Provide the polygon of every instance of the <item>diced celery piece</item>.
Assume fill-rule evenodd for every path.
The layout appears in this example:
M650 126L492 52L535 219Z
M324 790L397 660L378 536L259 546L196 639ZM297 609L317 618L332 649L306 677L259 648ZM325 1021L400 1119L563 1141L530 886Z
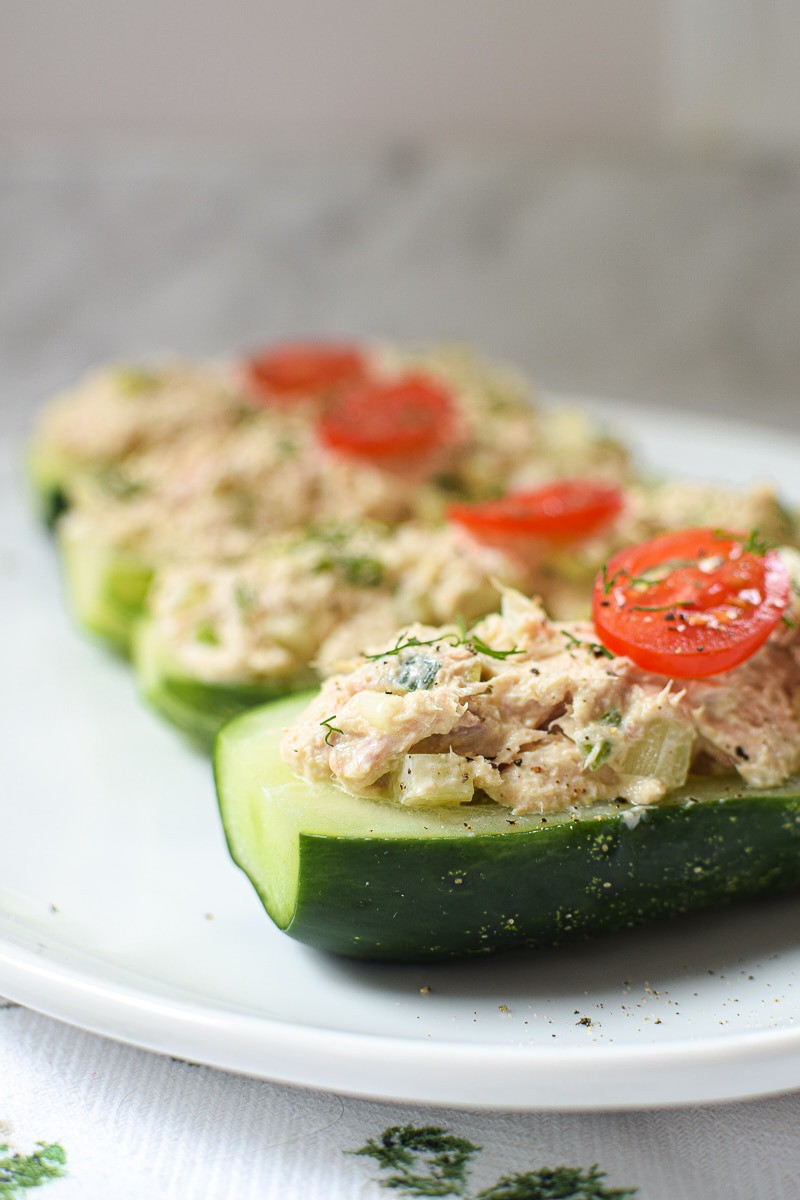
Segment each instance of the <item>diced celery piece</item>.
M474 792L472 763L465 758L452 752L448 754L409 754L404 757L394 783L394 795L402 806L453 806L469 802Z
M645 736L633 743L615 763L616 768L621 774L662 779L669 789L683 785L686 780L691 760L694 738L693 730L682 724L662 718L652 720L648 727Z

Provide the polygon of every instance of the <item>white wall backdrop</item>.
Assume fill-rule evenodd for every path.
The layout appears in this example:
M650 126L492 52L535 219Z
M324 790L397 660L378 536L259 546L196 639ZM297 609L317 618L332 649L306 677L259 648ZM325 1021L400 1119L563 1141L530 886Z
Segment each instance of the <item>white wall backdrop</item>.
M256 135L278 142L332 138L530 137L545 141L647 138L660 121L660 4L633 0L237 0L0 0L0 132Z
M669 0L664 10L665 126L678 136L702 143L743 143L781 149L800 150L800 3L796 0Z
M528 139L537 144L653 143L664 139L725 143L750 142L800 150L800 3L796 0L0 0L0 135L95 135L260 138L273 144L398 139Z

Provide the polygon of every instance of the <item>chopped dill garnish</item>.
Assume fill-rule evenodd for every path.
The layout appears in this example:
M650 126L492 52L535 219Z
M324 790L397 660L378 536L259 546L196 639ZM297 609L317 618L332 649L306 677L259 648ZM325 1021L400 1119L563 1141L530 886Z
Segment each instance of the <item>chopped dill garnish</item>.
M672 571L684 568L697 567L698 561L694 559L672 559L645 569L640 575L633 575L624 567L619 568L613 575L609 577L607 564L603 564L601 570L602 588L603 594L607 595L615 585L618 579L623 578L633 587L646 589L664 581Z
M335 570L340 574L344 582L351 586L367 588L381 586L385 575L385 567L382 561L370 555L340 555L332 554L321 558L313 569L316 574Z
M316 541L333 546L340 546L346 543L351 536L350 532L340 526L312 523L306 530L300 541Z
M215 646L219 645L220 641L219 636L210 622L204 622L197 627L195 634L195 641L201 644Z
M689 600L661 605L634 605L630 606L631 611L648 612L665 612L676 611L687 608L697 608L697 602Z
M364 656L367 661L377 661L388 657L400 655L404 651L411 648L430 646L445 641L449 641L450 645L455 646L463 644L455 633L446 633L426 640L421 640L412 635L404 640L402 634L392 649L374 654L369 654Z
M522 654L525 652L515 646L508 650L499 650L492 647L480 636L468 631L463 618L458 616L458 624L460 635L460 641L456 645L462 644L467 646L475 652L502 661L511 656Z
M67 1173L65 1169L67 1157L63 1147L58 1143L46 1143L39 1140L34 1151L28 1155L11 1152L11 1147L6 1143L0 1144L0 1200L20 1200L24 1192L43 1186L49 1181L64 1177Z
M775 547L774 543L761 536L760 531L754 527L748 534L746 539L741 542L742 551L758 556L762 556ZM729 531L719 529L714 531L716 536L740 541L740 535Z
M622 714L620 710L616 708L611 708L604 713L599 719L599 723L611 726L619 726L622 721Z
M336 561L336 565L340 568L347 583L353 586L369 588L380 586L384 579L385 573L385 567L382 561L377 558L367 555L358 556L343 556Z
M470 646L478 653L483 654L498 660L505 660L511 656L523 654L524 650L516 647L506 650L498 650L488 645L483 639L474 634L464 639L464 643Z
M471 1185L470 1176L476 1158L483 1149L467 1139L453 1136L445 1126L391 1126L357 1150L345 1152L373 1159L382 1173L376 1182L383 1188L407 1197L459 1197L463 1200L611 1200L635 1200L639 1190L626 1187L611 1187L606 1184L607 1174L595 1164L587 1168L563 1165L500 1176L495 1183L478 1191Z
M582 648L589 650L596 657L604 657L612 660L616 657L608 648L597 642L587 642L581 640L567 630L561 630L562 634L566 640L566 645L567 649Z
M502 661L513 655L523 654L524 651L516 647L506 650L499 650L490 646L478 635L468 633L460 620L460 635L454 632L444 633L427 640L421 640L412 635L404 640L402 636L392 649L375 654L365 655L366 660L373 661L400 654L408 649L446 643L453 647L465 646L475 653L483 654Z
M603 584L603 594L608 594L616 583L618 579L624 578L633 586L648 587L659 581L650 578L648 572L639 576L632 575L626 568L619 568L610 578L608 575L607 564L602 564L601 573Z
M611 755L614 748L610 740L604 740L599 743L584 743L583 748L586 752L582 765L582 769L597 770Z
M257 602L257 594L256 590L242 583L237 583L235 587L234 593L236 605L243 614L247 614L253 610Z
M97 466L93 472L93 476L98 485L108 494L121 501L128 501L141 494L147 489L142 482L133 479L114 463Z
M327 745L332 745L331 738L332 734L337 733L342 734L345 732L340 728L336 727L332 723L336 718L337 713L332 715L320 722L320 726L326 728L327 732L324 740Z
M770 550L774 548L774 544L761 536L757 529L751 530L742 546L743 550L758 556L762 556Z

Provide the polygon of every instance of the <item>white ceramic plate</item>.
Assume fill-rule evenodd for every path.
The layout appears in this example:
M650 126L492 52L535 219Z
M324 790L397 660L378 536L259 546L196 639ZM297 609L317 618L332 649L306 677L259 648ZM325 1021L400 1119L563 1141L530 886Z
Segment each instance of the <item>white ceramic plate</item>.
M74 632L64 611L52 548L25 508L18 451L5 444L0 487L4 517L0 534L3 773L2 836L0 840L0 993L63 1020L146 1048L261 1077L375 1097L466 1106L579 1109L677 1104L765 1094L800 1086L800 898L753 904L571 949L439 966L362 966L320 955L279 934L266 918L249 884L228 859L217 817L209 766L139 704L126 667ZM800 438L669 414L639 416L631 407L591 403L659 468L736 483L772 478L790 500L800 505Z

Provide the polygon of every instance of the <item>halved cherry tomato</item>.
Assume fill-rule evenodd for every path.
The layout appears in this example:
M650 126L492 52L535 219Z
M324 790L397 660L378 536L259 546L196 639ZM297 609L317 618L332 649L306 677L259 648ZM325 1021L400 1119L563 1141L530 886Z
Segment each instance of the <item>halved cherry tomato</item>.
M408 376L371 384L343 394L323 417L320 426L320 436L326 445L338 451L358 457L381 461L419 455L447 442L452 438L455 425L455 410L449 391L437 382L422 376Z
M574 478L555 481L539 488L509 493L499 499L476 504L451 504L446 511L447 518L465 527L480 540L506 540L510 537L529 538L542 538L553 541L575 540L592 534L611 521L623 508L623 497L619 487L603 481Z
M320 342L294 342L276 346L246 360L245 371L250 382L266 399L291 400L310 396L324 395L360 384L367 376L367 365L364 354L354 346L329 344Z
M627 656L647 671L679 678L697 678L727 671L750 657L766 640L779 621L790 599L790 578L778 553L748 548L754 540L702 527L662 535L617 553L596 579L593 597L593 617L600 640L613 652Z

